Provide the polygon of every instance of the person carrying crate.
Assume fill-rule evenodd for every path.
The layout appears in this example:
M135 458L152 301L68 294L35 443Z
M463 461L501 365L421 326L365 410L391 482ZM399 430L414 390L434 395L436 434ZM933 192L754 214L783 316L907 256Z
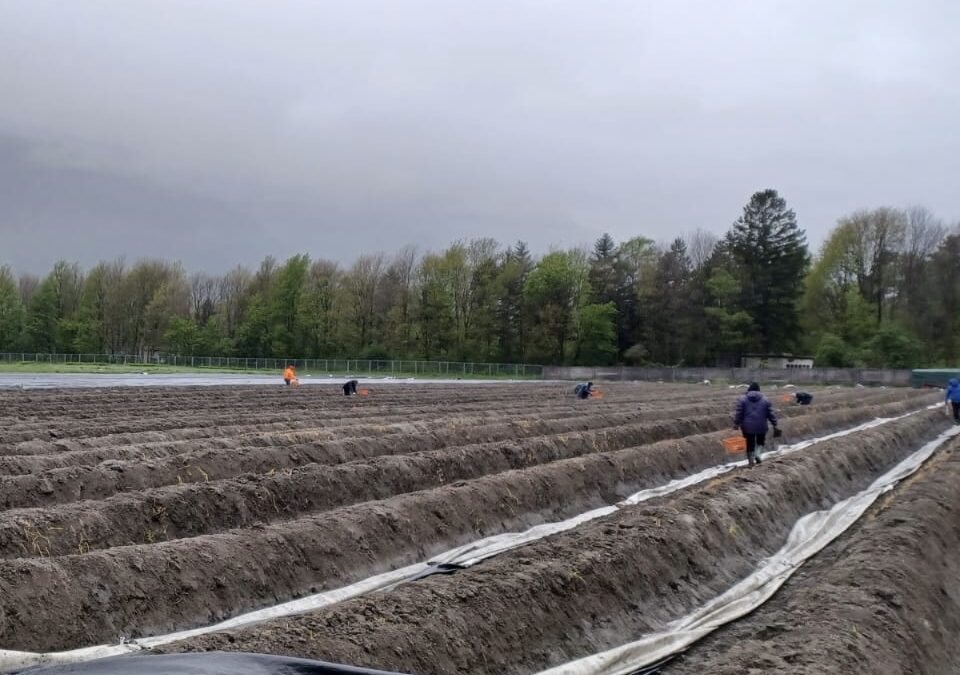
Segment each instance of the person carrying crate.
M778 421L771 403L761 392L758 384L754 382L749 385L747 393L738 400L734 414L734 428L741 430L746 442L748 465L761 464L761 453L765 445L766 435L769 428L768 423L773 425L775 437L779 435Z

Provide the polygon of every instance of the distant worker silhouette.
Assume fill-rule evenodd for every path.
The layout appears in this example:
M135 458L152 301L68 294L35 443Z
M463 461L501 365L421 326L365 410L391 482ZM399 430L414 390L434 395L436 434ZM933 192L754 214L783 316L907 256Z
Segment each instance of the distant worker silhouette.
M955 424L960 424L960 380L952 377L949 381L945 399L948 406L948 412L952 411L953 417Z

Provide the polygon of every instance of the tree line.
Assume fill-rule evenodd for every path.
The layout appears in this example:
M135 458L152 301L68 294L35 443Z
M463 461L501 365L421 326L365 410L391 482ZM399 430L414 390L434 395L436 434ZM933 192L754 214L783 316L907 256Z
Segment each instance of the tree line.
M9 266L0 267L0 351L241 356L404 358L566 364L736 365L744 352L813 354L819 365L889 367L957 364L960 359L960 227L948 227L924 208L863 210L840 219L817 255L812 256L795 214L775 190L756 192L722 238L701 230L661 246L642 235L619 243L606 234L590 248L555 250L535 259L523 241L506 247L489 238L457 242L442 251L420 255L410 246L392 255L364 255L348 266L298 253L282 263L268 256L255 271L239 266L224 275L188 274L179 263L157 260L103 262L84 272L76 263L58 262L46 277L14 274Z

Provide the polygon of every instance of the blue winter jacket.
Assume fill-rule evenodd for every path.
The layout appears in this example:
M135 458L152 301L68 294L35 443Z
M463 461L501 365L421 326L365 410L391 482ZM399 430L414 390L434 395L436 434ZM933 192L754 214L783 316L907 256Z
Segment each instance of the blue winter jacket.
M960 402L960 381L956 378L950 379L946 393L945 401L950 402Z
M751 391L740 398L737 404L734 419L734 424L739 427L743 432L751 434L765 434L768 429L768 421L776 427L778 423L770 401L758 391Z

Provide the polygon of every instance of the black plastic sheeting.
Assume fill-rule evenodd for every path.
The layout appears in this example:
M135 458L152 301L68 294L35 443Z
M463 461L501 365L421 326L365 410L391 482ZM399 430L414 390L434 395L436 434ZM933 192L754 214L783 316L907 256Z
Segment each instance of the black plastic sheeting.
M57 666L35 666L25 670L17 671L17 675L196 675L403 675L398 673L332 664L323 662L297 658L238 652L199 652L192 653L153 655L127 655Z
M407 582L420 580L430 576L438 575L450 575L462 570L466 569L465 566L455 563L440 563L438 564L430 564L429 568L410 578Z

